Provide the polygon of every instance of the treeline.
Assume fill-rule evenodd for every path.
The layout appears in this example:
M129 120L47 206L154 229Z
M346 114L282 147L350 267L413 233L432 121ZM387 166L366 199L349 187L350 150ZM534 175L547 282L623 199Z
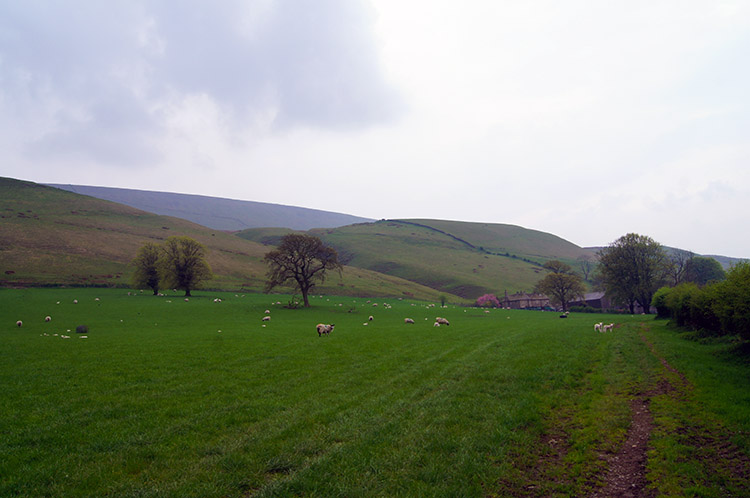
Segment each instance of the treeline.
M727 271L725 280L701 286L695 283L682 283L673 287L661 287L654 295L652 303L660 317L674 319L677 325L703 331L708 335L739 335L746 340L750 339L750 263L745 261L737 264Z

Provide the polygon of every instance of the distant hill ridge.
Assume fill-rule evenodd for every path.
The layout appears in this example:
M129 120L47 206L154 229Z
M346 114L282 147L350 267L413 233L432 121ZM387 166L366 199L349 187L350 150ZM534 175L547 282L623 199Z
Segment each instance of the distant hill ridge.
M375 220L351 215L320 210L261 202L237 200L198 195L93 186L62 184L45 184L56 188L122 204L153 213L185 219L213 229L227 231L237 231L251 228L282 227L298 230L308 230L314 228L333 228L356 223L369 222Z

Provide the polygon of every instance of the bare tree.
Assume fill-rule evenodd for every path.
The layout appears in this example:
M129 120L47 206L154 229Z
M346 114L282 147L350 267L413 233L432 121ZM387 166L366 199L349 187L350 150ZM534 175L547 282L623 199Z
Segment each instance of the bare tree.
M536 291L545 294L550 297L553 302L558 303L562 307L563 311L567 311L568 307L568 303L578 297L583 296L585 289L580 276L573 273L571 265L555 260L545 263L544 268L550 272L540 281L536 285Z
M270 292L275 287L292 281L302 294L305 308L310 306L308 296L309 292L317 282L324 281L327 270L343 270L336 252L333 248L325 246L319 238L303 234L288 234L282 238L281 244L274 250L265 255L264 260L269 265L268 278L266 285L266 292Z
M589 281L593 271L595 267L595 261L592 255L584 254L577 258L581 272L585 281Z
M209 279L213 276L210 268L205 259L205 249L203 245L191 238L184 236L173 236L166 240L163 247L163 256L161 264L163 280L167 287L172 287L186 291L184 296L191 296L191 290L196 288L203 281Z
M139 249L137 254L133 262L135 266L135 271L132 278L132 283L135 288L142 288L147 287L152 289L154 295L158 295L160 279L159 270L159 262L162 252L161 247L154 243L147 243Z
M667 267L666 271L669 279L670 279L673 287L681 283L685 280L686 272L689 262L694 257L694 253L685 250L675 249L668 253L667 260Z

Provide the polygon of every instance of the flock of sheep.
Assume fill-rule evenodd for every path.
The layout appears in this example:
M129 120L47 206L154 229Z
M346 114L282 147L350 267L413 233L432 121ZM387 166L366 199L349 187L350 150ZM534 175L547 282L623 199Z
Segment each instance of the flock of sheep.
M328 335L334 330L335 324L328 324L320 323L315 326L319 336ZM602 322L594 324L594 330L602 333L611 331L616 327L614 323L605 324ZM433 326L438 327L442 325L449 326L450 322L445 318L436 316ZM271 318L269 309L266 309L262 318L262 322L269 322ZM76 331L79 334L88 332L87 327L83 326L79 326ZM405 324L415 324L414 319L408 317L403 319ZM362 325L366 325L374 320L374 316L370 315L367 322ZM16 323L17 327L23 327L23 322L19 319ZM50 322L52 318L49 315L44 318L45 322ZM384 303L383 306L386 310L391 308L390 304ZM222 299L216 298L212 301L219 304ZM275 302L274 305L280 305L282 302ZM59 337L69 338L69 336L62 335ZM428 308L436 306L432 304L427 306ZM373 303L372 306L378 306L378 303ZM72 302L77 305L77 299ZM99 297L94 300L99 301ZM366 302L370 305L370 300ZM61 304L58 300L57 304ZM87 336L80 336L83 338Z

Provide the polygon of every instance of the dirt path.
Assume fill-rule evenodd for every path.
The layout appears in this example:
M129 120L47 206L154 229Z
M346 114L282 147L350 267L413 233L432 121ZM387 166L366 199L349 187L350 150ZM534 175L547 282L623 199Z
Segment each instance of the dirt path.
M656 491L647 487L649 483L646 478L647 453L650 435L654 427L650 406L650 401L653 397L667 394L685 399L693 387L686 377L659 355L654 346L641 332L640 338L671 375L662 377L655 389L637 396L631 403L631 423L626 440L618 453L607 457L608 471L604 486L591 493L590 498L616 497L639 498L651 498L656 496ZM725 474L727 479L732 480L738 479L745 483L750 471L750 458L735 447L722 433L719 427L708 426L698 421L693 421L695 425L684 426L679 428L691 445L706 452L700 454L704 464L709 470Z
M657 387L653 390L639 395L631 401L631 423L625 442L618 453L606 456L608 471L604 487L597 489L590 497L595 498L615 497L620 498L637 498L654 496L647 488L646 470L648 443L653 427L653 418L650 408L650 401L654 396L661 395L674 391L675 387L666 378L662 378ZM674 368L663 358L658 355L653 345L643 335L639 334L641 339L649 348L651 352L662 364L666 369L678 375L684 386L687 382L683 375Z

